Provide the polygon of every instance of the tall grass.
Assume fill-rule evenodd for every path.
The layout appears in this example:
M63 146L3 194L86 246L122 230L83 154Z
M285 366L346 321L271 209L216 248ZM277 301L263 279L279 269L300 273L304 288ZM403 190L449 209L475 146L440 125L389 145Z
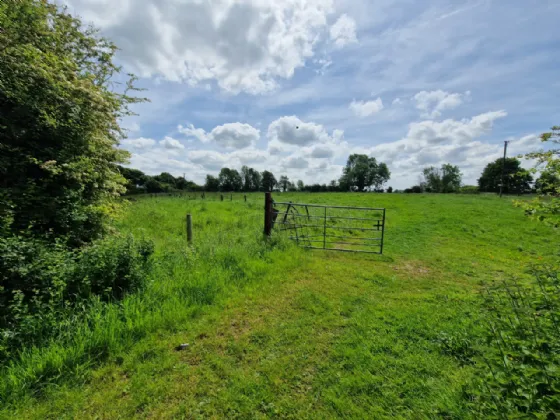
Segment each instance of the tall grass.
M289 243L279 238L263 239L260 206L253 203L223 206L218 203L208 204L203 202L189 203L182 199L170 200L162 207L157 199L139 201L129 209L130 213L117 223L120 230L131 232L137 236L148 236L156 242L156 252L147 287L137 293L129 295L119 302L106 303L98 299L83 308L76 309L50 341L46 345L25 349L0 371L0 402L8 403L29 395L38 395L48 388L66 381L81 382L87 380L91 368L104 360L116 358L136 341L157 330L178 331L187 328L191 319L199 314L205 306L212 305L261 278L270 271L281 272L297 264L303 255ZM186 212L194 213L195 244L191 247L186 242L184 221ZM288 248L292 259L284 258Z

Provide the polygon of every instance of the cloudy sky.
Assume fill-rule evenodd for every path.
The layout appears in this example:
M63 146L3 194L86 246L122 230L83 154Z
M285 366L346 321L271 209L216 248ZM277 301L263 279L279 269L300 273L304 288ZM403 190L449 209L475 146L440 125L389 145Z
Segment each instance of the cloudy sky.
M139 116L123 121L130 135L121 145L132 153L130 165L151 174L167 171L202 183L207 172L215 174L225 166L239 169L243 165L287 175L293 180L326 183L340 176L343 164L350 153L365 153L387 163L393 175L388 185L399 189L416 183L422 167L449 162L460 166L466 183L474 183L485 164L501 155L504 140L510 140L511 155L540 148L538 134L560 122L560 30L560 1L552 0L258 0L66 0L70 11L96 26L120 47L118 60L126 70L137 74L151 102L135 107Z

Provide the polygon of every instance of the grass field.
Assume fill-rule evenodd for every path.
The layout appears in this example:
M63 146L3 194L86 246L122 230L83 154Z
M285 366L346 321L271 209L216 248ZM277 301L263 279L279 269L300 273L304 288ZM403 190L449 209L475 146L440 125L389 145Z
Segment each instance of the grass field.
M470 418L464 391L474 370L467 357L478 330L478 295L481 283L523 276L530 262L558 259L557 232L524 218L522 211L512 206L512 199L487 196L378 194L293 194L276 195L276 200L341 205L385 207L387 211L384 256L303 250L276 234L268 241L262 240L263 194L249 195L246 203L239 195L232 201L191 200L171 197L141 198L131 204L117 226L120 231L152 239L157 244L153 272L147 289L101 310L97 319L85 323L45 348L28 350L5 374L0 383L0 391L6 401L0 415L6 418L208 418L263 418L267 417L318 418L340 417L361 418ZM193 213L195 245L188 248L185 235L185 213ZM179 343L190 343L184 351L174 350Z

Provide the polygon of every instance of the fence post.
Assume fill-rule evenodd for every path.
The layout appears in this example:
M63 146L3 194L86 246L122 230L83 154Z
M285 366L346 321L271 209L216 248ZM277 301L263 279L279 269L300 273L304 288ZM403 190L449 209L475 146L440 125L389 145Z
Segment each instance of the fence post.
M223 201L224 197L223 198L223 194L220 194L220 201Z
M187 240L189 244L192 244L193 240L192 223L192 215L187 213L186 220Z
M264 219L264 234L265 236L269 236L271 235L272 227L272 215L273 209L271 192L266 192L265 195Z
M247 202L247 197L248 196L244 195L244 201Z

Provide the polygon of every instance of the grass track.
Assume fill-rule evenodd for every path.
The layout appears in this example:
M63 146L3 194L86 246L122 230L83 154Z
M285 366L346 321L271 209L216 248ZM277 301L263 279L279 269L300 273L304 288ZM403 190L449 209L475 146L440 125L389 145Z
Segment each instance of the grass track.
M142 199L131 206L119 229L147 235L156 241L159 258L172 260L157 272L178 283L165 291L156 279L148 292L165 300L187 286L191 300L183 307L174 305L159 324L139 340L112 354L108 362L93 370L82 385L71 382L47 389L47 399L26 399L2 412L7 417L30 418L60 417L253 418L276 416L302 418L354 417L391 418L468 417L462 395L462 388L469 380L471 368L442 349L442 336L466 339L476 332L476 293L479 282L524 275L524 268L533 260L558 258L553 246L554 232L524 219L520 210L513 208L509 199L501 201L494 197L471 196L347 194L282 195L282 201L388 207L385 256L374 256L304 251L282 246L264 257L254 239L259 233L262 221L261 195L249 197L249 203L188 201L177 198ZM185 253L184 214L192 211L199 257L223 265L214 298L205 301L203 291L218 280L204 278L205 271L216 276L206 261L181 266ZM191 343L187 351L175 352L174 347L181 342Z

